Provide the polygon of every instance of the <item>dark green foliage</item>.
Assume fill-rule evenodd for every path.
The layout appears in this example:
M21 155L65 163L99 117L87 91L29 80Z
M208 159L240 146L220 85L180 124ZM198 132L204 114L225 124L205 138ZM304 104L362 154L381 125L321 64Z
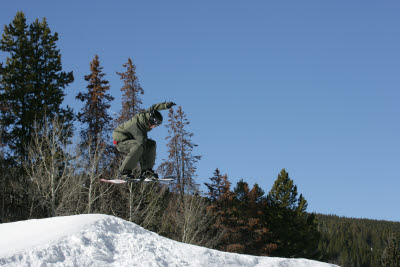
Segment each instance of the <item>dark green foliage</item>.
M295 183L289 178L289 174L283 169L280 173L267 197L269 205L272 206L286 209L300 213L305 211L307 207L307 203L301 194L299 198L297 198L298 193L297 192L297 186L293 184Z
M396 236L395 234L391 234L388 239L387 244L382 254L381 263L382 267L399 267L400 265L400 253L399 240Z
M267 197L267 204L266 211L268 224L272 234L274 242L277 244L277 248L271 255L285 257L293 257L318 258L318 252L317 247L320 236L317 230L317 222L314 215L308 215L305 211L307 207L307 202L301 194L298 198L297 187L289 177L289 174L283 169L279 175Z
M0 68L0 100L1 122L3 129L2 142L11 149L14 158L18 158L20 163L27 158L25 148L29 145L34 120L40 123L46 118L50 119L57 115L66 124L71 124L73 119L72 109L60 107L65 97L64 88L74 80L72 72L67 73L62 71L61 56L56 46L58 39L58 33L52 34L46 20L36 20L28 26L23 12L18 12L11 24L5 26L0 46L1 51L8 53L6 61Z
M251 254L254 255L269 255L274 246L271 242L268 228L266 226L265 216L263 209L265 202L264 192L256 183L250 191L248 184L242 180L238 182L233 192L230 189L230 183L226 174L222 176L217 168L213 177L210 178L211 183L205 183L209 190L208 194L209 198L209 208L216 216L216 221L212 228L213 231L222 232L222 237L217 247L218 249L231 252Z
M322 260L344 266L379 266L383 252L387 244L386 242L391 233L400 233L400 223L396 222L380 221L364 219L356 219L324 215L317 215L319 224L318 229L321 234L321 239L319 243L319 250L322 255Z
M27 207L29 202L29 194L27 194L22 186L23 182L25 182L18 173L18 168L15 167L13 163L6 159L2 156L0 156L0 223L4 223L9 222L27 219L28 211Z
M318 252L317 247L320 236L317 230L317 221L314 215L305 213L307 202L301 194L298 198L297 188L284 169L280 174L269 194L266 198L263 191L256 183L251 190L244 180L239 181L232 193L229 188L230 183L227 183L227 176L221 176L218 168L211 179L211 183L207 183L210 207L217 216L217 222L213 227L224 230L224 236L218 248L225 251L258 255L270 255L286 257L318 258Z
M94 59L90 64L90 74L85 76L85 79L88 83L86 92L80 92L75 98L85 103L81 113L80 111L78 114L78 120L82 123L86 125L86 128L82 129L81 134L84 143L91 141L92 145L95 146L103 140L107 140L107 137L111 129L112 117L107 113L110 106L110 102L115 99L111 95L106 93L110 88L108 80L103 79L106 74L102 73L103 67L100 67L99 55L95 55Z
M264 192L256 183L250 191L250 189L247 183L242 180L239 181L234 189L233 196L233 208L231 216L231 222L235 222L231 225L232 233L232 243L227 247L229 251L255 255L269 255L274 247L271 243L271 236L267 227L266 217L263 211L265 204Z
M57 48L58 34L52 33L45 18L40 21L36 19L32 24L28 25L23 12L18 12L13 20L9 25L5 25L0 45L0 50L5 53L7 57L4 63L0 63L0 110L1 144L6 146L2 164L1 181L4 186L2 193L2 213L7 221L43 216L43 213L33 208L34 204L30 191L32 187L31 181L27 179L22 168L23 163L27 161L28 152L34 131L35 123L41 125L57 116L64 123L65 129L69 129L73 120L73 112L69 107L65 108L61 107L65 94L63 89L74 80L72 72L62 72L61 55ZM73 132L67 132L69 140Z

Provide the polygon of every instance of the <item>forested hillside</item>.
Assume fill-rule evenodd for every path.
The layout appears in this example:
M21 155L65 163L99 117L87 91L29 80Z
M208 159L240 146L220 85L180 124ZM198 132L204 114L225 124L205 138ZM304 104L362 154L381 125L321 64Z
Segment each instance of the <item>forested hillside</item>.
M400 222L379 221L375 220L346 218L330 215L317 214L318 223L318 227L321 237L318 247L325 261L343 266L380 266L383 252L388 245L388 239L395 233L400 234ZM400 266L400 262L398 262L396 266Z
M120 167L124 156L114 145L111 135L116 126L141 114L150 118L141 100L145 90L140 84L135 65L130 58L115 73L123 80L121 109L115 118L110 115L109 109L114 97L99 55L95 55L85 77L74 77L72 70L63 71L60 51L57 47L58 36L57 32L52 33L46 19L28 24L24 12L18 12L12 22L4 27L4 32L0 41L0 52L7 54L6 62L0 62L0 223L4 223L29 219L91 213L109 214L132 222L166 237L186 243L199 245L224 251L261 256L316 259L346 266L400 266L399 237L400 223L345 218L307 213L308 201L285 168L278 173L272 188L261 188L257 183L249 184L245 176L234 184L226 172L209 170L209 179L205 180L206 192L202 191L197 172L197 164L201 159L196 150L198 146L192 140L193 134L188 116L181 106L169 110L163 123L169 133L165 140L168 153L156 170L161 176L172 175L177 177L172 183L132 183L116 186L100 182L102 178L118 177L121 173ZM84 80L86 87L80 88L74 100L84 104L79 111L62 105L68 86L75 79ZM139 153L142 162L132 169L132 176L141 177L141 168L149 159ZM144 140L142 129L135 125L135 133ZM145 149L155 149L155 141ZM80 123L79 131L73 127L74 123ZM147 127L157 127L147 120ZM135 139L128 136L127 142ZM80 139L73 141L79 135Z

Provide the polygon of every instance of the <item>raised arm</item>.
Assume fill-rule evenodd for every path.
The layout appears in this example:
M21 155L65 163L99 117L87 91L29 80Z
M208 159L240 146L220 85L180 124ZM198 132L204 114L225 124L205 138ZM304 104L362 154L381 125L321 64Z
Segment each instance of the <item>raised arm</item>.
M147 111L150 111L151 109L156 110L163 110L168 109L177 104L173 103L174 102L164 102L162 103L154 104L154 105L150 107Z

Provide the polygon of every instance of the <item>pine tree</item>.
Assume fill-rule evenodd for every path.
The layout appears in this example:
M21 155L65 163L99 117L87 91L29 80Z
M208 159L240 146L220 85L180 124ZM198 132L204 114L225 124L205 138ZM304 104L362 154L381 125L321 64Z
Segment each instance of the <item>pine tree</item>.
M168 159L164 160L158 169L164 174L174 174L177 178L171 186L172 193L168 208L166 213L168 218L173 218L171 227L175 233L177 239L182 242L195 243L200 244L199 240L195 241L198 237L198 233L205 233L206 227L211 223L212 219L207 209L207 205L202 197L199 196L199 189L194 179L196 170L196 164L201 157L193 155L193 150L196 145L191 140L193 134L187 130L189 123L181 107L179 107L176 112L171 108L168 115L169 118L167 126L169 134L167 138L168 155Z
M45 18L40 23L38 19L28 27L24 13L20 11L16 15L11 24L5 26L0 46L0 50L9 54L5 63L0 65L0 101L1 123L4 131L2 137L4 144L8 145L15 159L22 163L26 158L27 153L25 149L29 144L33 128L34 121L40 123L57 115L66 125L71 125L73 117L72 111L69 107L65 108L61 107L65 94L64 88L74 80L72 72L66 73L62 71L61 56L56 46L58 39L58 33L52 34Z
M213 177L210 178L211 183L205 183L208 189L209 209L216 215L216 220L211 231L223 233L222 237L217 247L220 250L238 253L243 253L255 255L270 255L275 248L275 244L273 244L265 218L264 209L266 200L263 191L256 183L251 190L247 183L242 180L238 182L233 191L230 190L230 183L226 174L223 177L217 168Z
M228 251L257 255L270 255L275 248L275 244L272 242L264 213L265 199L263 190L256 183L251 190L247 183L240 179L234 190L232 221L236 223L231 224L232 232L232 241L234 242L227 247Z
M195 183L194 178L196 170L196 164L201 157L193 155L193 150L196 145L190 140L194 134L188 131L187 128L190 123L187 119L182 107L179 107L176 112L170 108L168 116L169 118L167 126L169 135L168 134L167 140L169 140L167 145L169 154L168 159L164 160L160 167L160 168L163 173L176 175L175 187L182 200L184 195L190 191L197 191L197 186Z
M247 183L241 179L237 184L233 192L232 210L229 227L230 231L230 244L228 244L226 248L228 252L242 253L246 253L247 246L252 242L250 235L250 230L247 223L248 219L247 214L249 202L249 188Z
M108 81L104 79L105 74L101 72L104 68L100 66L99 56L96 54L90 65L90 74L84 77L88 83L86 92L80 92L75 98L85 103L84 106L77 116L78 120L86 126L81 131L82 143L81 148L84 156L82 161L86 163L85 176L84 180L87 197L87 212L90 213L94 211L98 211L101 203L99 199L110 191L106 188L100 184L99 178L111 174L110 165L110 157L104 155L110 154L113 149L112 143L105 143L109 138L112 122L112 117L107 113L110 106L110 102L114 99L111 95L106 92L110 89Z
M80 111L77 117L80 122L87 125L87 127L81 130L81 134L83 143L86 143L91 140L92 146L95 147L100 142L107 139L111 127L112 117L107 113L110 106L110 102L115 98L106 92L110 89L109 82L102 78L106 75L102 72L103 68L100 65L99 56L96 54L90 65L90 74L85 76L85 81L90 82L87 86L87 92L80 92L75 98L85 103L81 113Z
M227 251L227 246L231 243L230 239L231 235L231 229L230 225L232 225L232 209L233 193L230 188L231 184L228 178L228 174L222 175L221 174L218 168L214 171L214 176L210 178L211 182L209 183L205 183L208 189L207 195L209 202L207 209L215 215L215 221L210 230L209 231L213 232L214 236L220 236L220 237L215 247L221 250Z
M320 236L317 230L317 223L314 215L309 216L305 213L307 206L307 202L302 195L298 196L297 187L289 177L289 174L283 169L280 173L267 197L267 205L266 212L269 226L273 236L277 244L277 249L272 255L286 257L300 257L313 258L317 257L317 248Z
M211 183L205 183L208 189L207 195L209 200L209 204L208 209L212 211L216 215L217 219L215 227L220 229L224 228L224 222L228 221L230 216L233 198L234 197L233 193L230 188L231 184L227 174L223 175L222 176L218 168L214 172L214 176L210 178Z
M120 79L124 81L124 86L120 89L123 93L122 109L119 116L116 121L117 124L120 124L126 121L132 117L140 111L140 106L142 103L140 96L140 94L144 94L144 91L139 82L139 80L136 74L136 67L130 58L128 58L128 62L122 66L127 69L125 73L116 72L120 77Z
M32 195L28 193L32 185L32 181L26 178L21 167L28 159L28 149L32 141L32 136L34 132L34 124L43 125L46 121L50 121L57 116L65 129L71 129L73 114L71 109L61 107L65 95L64 90L73 80L72 72L67 73L62 71L60 51L57 49L58 33L52 33L46 20L35 20L31 25L27 24L24 12L18 12L12 22L4 27L4 31L0 44L0 50L7 54L6 62L0 64L0 123L2 130L1 143L7 146L6 150L7 170L13 167L16 169L7 175L8 204L5 210L12 210L11 219L27 219L33 209L27 210L34 206ZM66 133L69 140L73 132L68 130Z
M122 108L114 122L113 121L114 127L130 119L141 111L142 100L140 95L145 93L139 82L139 79L136 74L136 67L129 57L128 60L123 66L126 70L125 72L115 72L123 82L123 87L120 89L123 93L121 106ZM144 195L152 199L160 198L159 193L154 190L155 188L145 193L141 190L142 186L140 187L132 183L126 187L115 187L107 197L107 205L115 208L115 205L121 206L121 197L128 202L128 208L124 208L128 213L127 220L134 221L139 224L143 223L137 220L137 214L140 214L148 219L152 217L146 212L142 212L149 208L143 199ZM117 170L121 163L124 157L124 155L117 150L115 146L109 152L110 164L111 170ZM151 202L150 206L158 202ZM110 175L115 175L115 171ZM139 175L140 171L136 174Z
M389 238L388 237L387 245L382 254L381 262L381 266L384 267L400 267L400 255L399 240L397 239L395 234L391 234Z
M30 26L29 31L33 48L35 62L34 66L35 70L35 76L34 87L37 103L34 105L37 109L36 113L38 118L45 116L53 118L56 116L58 120L67 123L67 128L72 127L73 114L72 109L68 107L65 109L60 107L64 99L65 94L62 90L70 83L74 80L72 72L66 73L62 71L61 56L56 46L56 42L58 41L58 33L51 34L51 31L44 17L41 23L37 18ZM36 107L40 106L41 108Z
M28 32L28 27L24 13L18 12L12 23L4 27L4 32L0 47L1 51L6 52L10 54L1 70L1 119L3 130L3 142L13 151L15 156L20 158L21 163L25 158L25 154L22 148L27 145L29 134L28 113L29 103L25 96L33 95L33 89L30 83L32 70L29 62L32 57L32 47L30 43Z
M289 178L289 174L283 169L280 173L271 190L268 195L268 199L270 203L279 207L288 209L295 210L299 208L297 196L297 186L293 184L295 183ZM302 201L302 205L303 207L307 205L303 197L301 195Z
M320 260L343 266L381 266L381 262L384 251L390 241L391 233L400 233L400 222L381 221L365 219L359 219L340 217L332 215L326 215L318 214L318 229L321 234L321 238L319 244L319 249L322 256ZM395 235L399 242L399 234Z
M226 174L222 176L218 168L214 171L214 176L210 178L211 182L212 183L205 183L206 187L208 188L208 192L207 194L209 199L211 203L215 204L221 200L224 196L230 189L230 185L231 185Z

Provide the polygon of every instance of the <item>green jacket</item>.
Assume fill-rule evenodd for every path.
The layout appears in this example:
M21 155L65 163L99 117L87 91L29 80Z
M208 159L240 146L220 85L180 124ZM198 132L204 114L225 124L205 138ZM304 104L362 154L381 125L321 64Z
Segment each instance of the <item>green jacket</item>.
M172 102L165 102L163 103L156 104L152 106L152 107L145 111L137 114L127 121L121 124L114 129L112 136L114 141L121 142L126 140L135 139L141 145L145 146L147 139L147 132L151 130L149 126L149 122L148 122L150 114L149 113L151 109L158 110L163 110L168 109Z

